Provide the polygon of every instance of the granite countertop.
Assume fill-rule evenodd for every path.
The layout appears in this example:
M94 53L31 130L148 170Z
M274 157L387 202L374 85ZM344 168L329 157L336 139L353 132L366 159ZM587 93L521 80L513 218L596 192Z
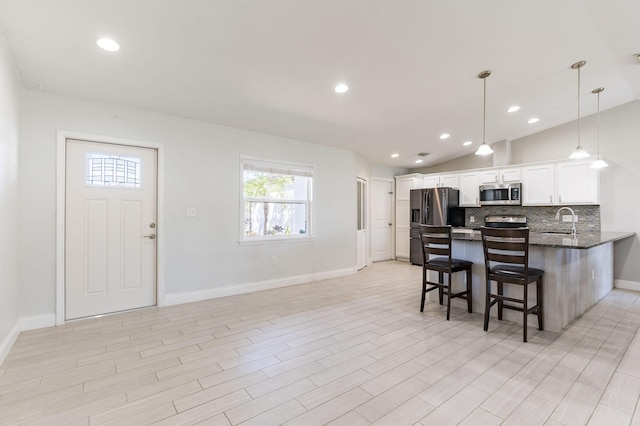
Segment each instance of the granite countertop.
M632 232L611 232L589 233L578 233L574 239L570 234L552 233L530 232L529 244L533 246L582 249L588 249L603 244L631 237L636 234ZM480 231L466 228L454 228L451 235L454 240L472 241L481 241Z

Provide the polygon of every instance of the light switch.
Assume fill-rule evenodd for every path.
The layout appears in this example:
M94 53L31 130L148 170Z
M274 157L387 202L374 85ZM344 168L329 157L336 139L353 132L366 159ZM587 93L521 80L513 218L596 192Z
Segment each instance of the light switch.
M189 217L193 217L197 216L197 209L193 207L191 207L186 209L186 216Z

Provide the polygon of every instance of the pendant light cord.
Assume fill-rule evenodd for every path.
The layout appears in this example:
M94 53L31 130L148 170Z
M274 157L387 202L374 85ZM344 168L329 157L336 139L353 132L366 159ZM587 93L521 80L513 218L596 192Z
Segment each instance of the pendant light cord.
M581 125L580 104L580 96L581 74L581 70L579 66L577 70L578 71L577 90L577 97L578 125L578 148L581 148Z
M483 106L483 144L486 144L486 78L483 78L483 97L484 101Z
M600 159L599 147L600 131L600 91L601 93L600 89L597 93L597 113L598 111L597 118L597 159Z

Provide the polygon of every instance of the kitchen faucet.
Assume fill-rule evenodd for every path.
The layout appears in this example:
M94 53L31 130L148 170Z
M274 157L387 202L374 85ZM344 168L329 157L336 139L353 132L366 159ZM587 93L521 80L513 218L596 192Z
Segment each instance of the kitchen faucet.
M560 220L560 212L565 209L569 211L572 215L572 237L575 238L576 236L576 216L573 210L569 207L564 206L566 207L561 207L557 212L555 218L556 221Z

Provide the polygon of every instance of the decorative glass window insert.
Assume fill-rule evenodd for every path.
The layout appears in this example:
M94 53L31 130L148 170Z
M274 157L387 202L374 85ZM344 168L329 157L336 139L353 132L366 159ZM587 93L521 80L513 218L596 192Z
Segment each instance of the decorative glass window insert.
M301 238L308 238L311 233L311 215L313 168L307 166L276 163L255 160L243 159L241 163L242 168L243 214L241 229L241 239L245 240Z
M89 186L128 188L141 188L141 158L114 155L110 154L92 153L87 152L85 155L85 184Z

